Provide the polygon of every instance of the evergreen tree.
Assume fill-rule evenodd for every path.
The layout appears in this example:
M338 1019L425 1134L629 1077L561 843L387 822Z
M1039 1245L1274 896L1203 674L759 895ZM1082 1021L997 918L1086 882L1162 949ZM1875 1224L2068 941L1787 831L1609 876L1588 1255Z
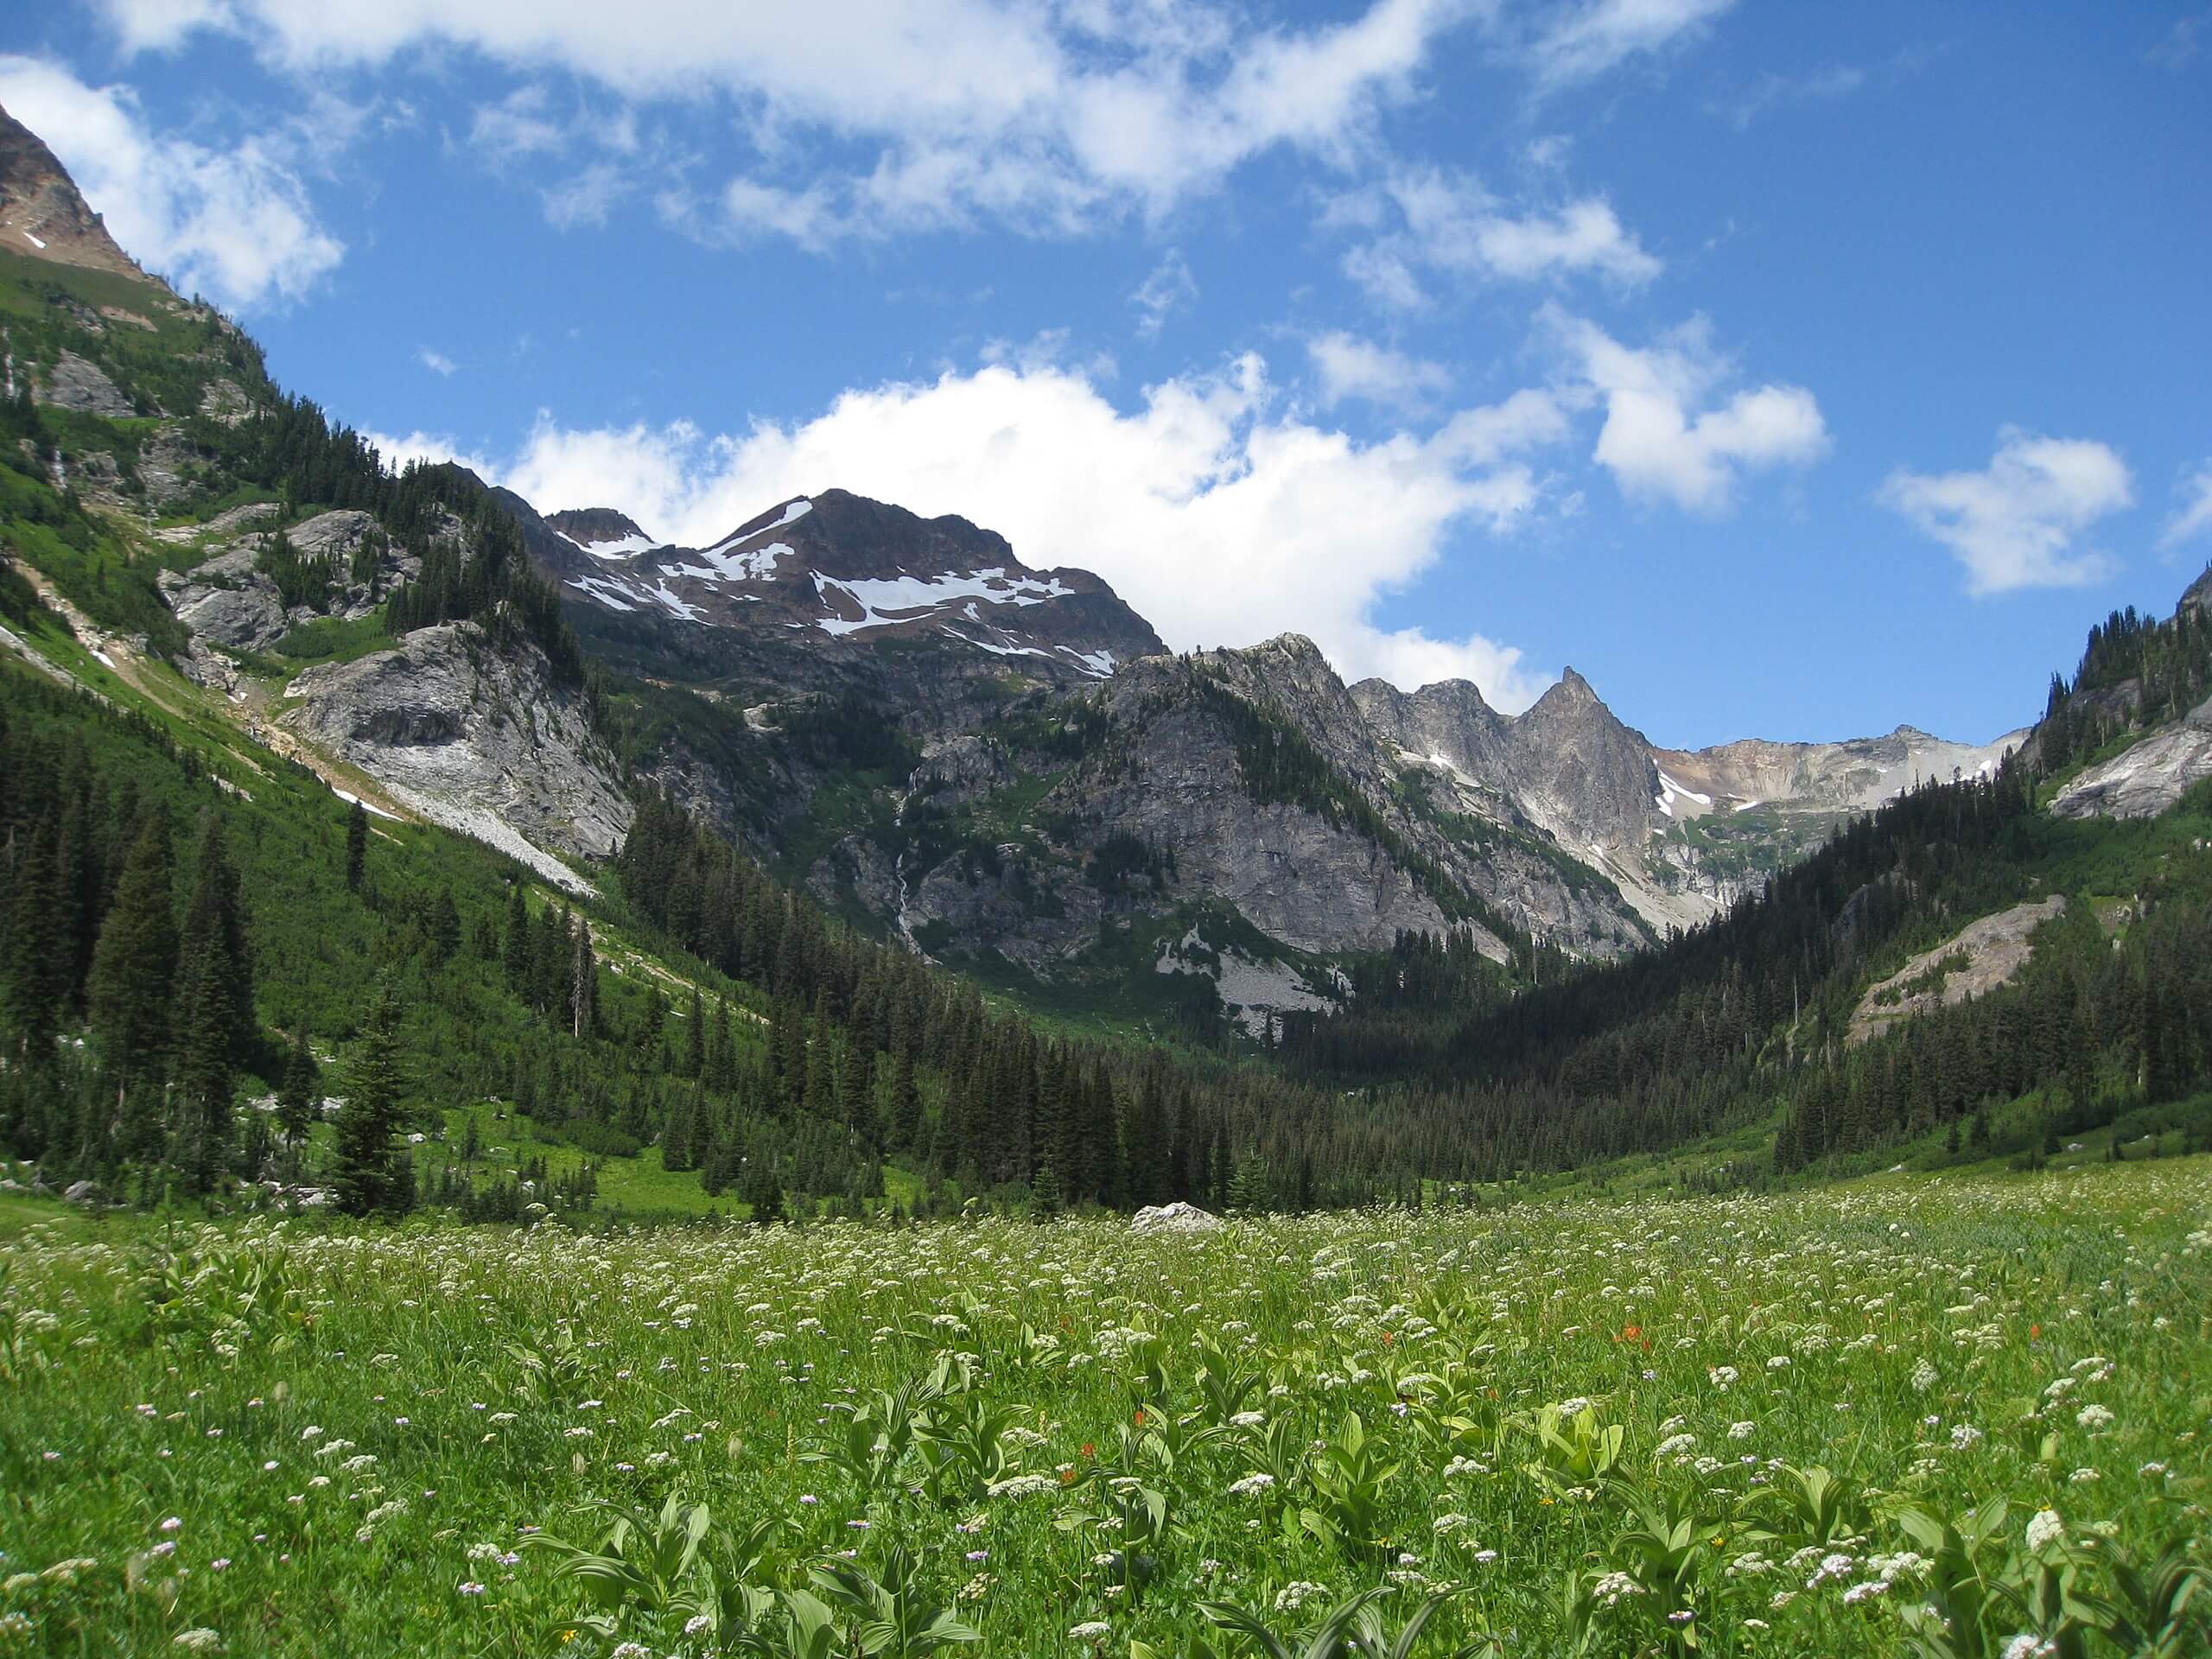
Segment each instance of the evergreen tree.
M529 915L522 881L518 880L511 886L507 921L503 943L503 966L510 989L519 996L529 997L532 957Z
M304 1021L296 1027L278 1091L276 1116L277 1126L288 1149L295 1153L305 1141L319 1112L321 1070L309 1046Z
M893 1148L908 1152L918 1147L923 1120L922 1103L915 1073L913 1054L903 1049L897 1053L893 1065L890 1104L890 1139Z
M461 938L461 918L449 887L442 886L429 906L426 927L434 960L442 966L450 960L459 949Z
M195 1192L207 1192L215 1184L230 1150L236 1074L240 1065L249 1058L255 1033L251 963L236 874L228 862L220 818L211 812L206 818L195 864L194 881L180 940L173 1072L179 1096L179 1162Z
M346 878L348 889L356 892L359 890L364 875L368 833L367 816L362 803L357 799L351 804L347 819L346 855Z
M336 1116L334 1179L339 1209L346 1214L400 1213L411 1193L411 1182L403 1179L400 1163L411 1160L397 1139L400 1100L404 1087L399 1057L400 1002L388 976L379 981L364 1035L362 1057L357 1064L348 1097Z
M172 905L170 855L167 824L159 810L149 813L126 862L96 948L89 986L92 1024L103 1058L121 1084L157 1072L168 1039L168 1009L176 991L177 939Z
M597 1028L597 971L592 935L588 921L580 921L575 935L570 995L574 1036L578 1041Z
M60 968L65 954L58 929L57 873L53 837L43 823L31 836L29 848L16 874L16 888L7 941L4 982L1 982L11 1053L41 1069L52 1063L64 996Z

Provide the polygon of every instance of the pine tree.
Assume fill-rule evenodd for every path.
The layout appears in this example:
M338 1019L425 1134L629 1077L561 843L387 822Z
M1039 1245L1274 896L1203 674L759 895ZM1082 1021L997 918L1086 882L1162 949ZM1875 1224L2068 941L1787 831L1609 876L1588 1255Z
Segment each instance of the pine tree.
M427 920L427 931L435 961L441 966L450 961L459 948L461 938L461 918L449 887L442 887L429 906Z
M873 1149L878 1137L874 1088L874 1055L863 1039L855 1033L846 1044L839 1068L837 1116L845 1127L857 1135L864 1147Z
M176 992L177 940L172 906L169 844L165 821L156 810L149 814L127 861L96 949L88 991L93 1027L104 1059L122 1084L156 1071L168 1039L168 1008Z
M707 1034L702 1001L696 983L691 985L685 1038L685 1051L683 1075L692 1079L701 1079L705 1076Z
M890 1137L893 1148L911 1152L918 1147L923 1120L922 1103L916 1079L913 1055L902 1049L894 1059L890 1102Z
M1049 1161L1040 1166L1031 1184L1029 1211L1033 1217L1042 1220L1049 1220L1059 1215L1065 1208L1065 1200L1058 1179Z
M4 981L0 981L0 1004L4 1004L11 1052L41 1068L52 1062L64 994L59 967L64 957L64 939L58 934L57 874L53 837L43 823L31 836L29 848L16 874L16 887L7 943Z
M233 1131L232 1109L238 1067L249 1057L255 1032L251 964L236 876L227 860L220 818L211 813L205 821L180 944L173 1067L181 1109L179 1160L195 1192L212 1189L227 1156Z
M715 1019L708 1034L703 1076L709 1091L718 1095L728 1094L735 1084L735 1058L728 1000L718 996Z
M359 892L364 877L368 832L367 816L362 803L357 799L350 806L346 825L346 884L350 891Z
M286 1147L295 1153L305 1141L319 1111L320 1070L308 1043L305 1022L296 1027L278 1092L276 1118Z
M504 969L511 990L527 1000L529 995L532 957L529 917L523 883L518 880L511 885L507 922L502 948Z
M357 1064L348 1097L336 1116L334 1180L340 1211L359 1217L379 1211L397 1213L412 1184L403 1181L399 1164L408 1156L396 1137L404 1080L399 1060L400 1002L389 978L380 980L364 1035L362 1057Z
M592 935L588 920L580 922L575 937L570 994L574 1037L580 1041L597 1027L597 972Z

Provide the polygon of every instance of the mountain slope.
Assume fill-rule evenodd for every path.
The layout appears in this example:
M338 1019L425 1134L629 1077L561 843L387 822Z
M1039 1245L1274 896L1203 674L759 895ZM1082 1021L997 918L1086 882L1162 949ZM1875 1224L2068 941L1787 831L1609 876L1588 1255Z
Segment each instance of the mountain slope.
M90 209L73 181L45 143L0 108L0 249L35 254L43 259L140 279L144 274L113 240L99 215Z

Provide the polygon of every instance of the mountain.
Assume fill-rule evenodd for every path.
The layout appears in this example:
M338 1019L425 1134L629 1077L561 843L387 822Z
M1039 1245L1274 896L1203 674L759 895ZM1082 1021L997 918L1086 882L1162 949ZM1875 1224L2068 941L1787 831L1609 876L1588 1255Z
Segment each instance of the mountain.
M606 624L629 618L631 628L607 626L608 636L634 639L649 626L714 631L671 648L686 659L737 664L791 645L830 658L893 642L949 645L952 652L1008 662L1058 680L1107 677L1119 664L1165 650L1156 633L1095 575L1076 569L1030 570L1000 536L953 516L925 520L903 509L835 489L779 503L704 549L654 544L629 518L604 508L543 520L569 547L546 547L545 568Z
M696 1170L702 1204L739 1180L754 1215L881 1200L889 1166L910 1204L1205 1201L1308 1206L1694 1147L1695 1180L1728 1185L1991 1146L2025 1157L2091 1128L2120 1150L2212 1125L2189 1098L2212 1079L2212 580L2194 582L2171 618L2113 612L2029 731L1974 747L1903 729L1856 742L1658 748L1571 671L1525 714L1501 715L1470 684L1347 686L1308 639L1174 656L1105 583L957 518L930 519L835 489L779 502L704 549L671 547L607 506L550 514L449 464L389 472L361 437L273 385L247 336L137 269L75 261L43 235L0 259L0 1145L42 1166L202 1191L286 1166L225 1090L239 1069L273 1087L292 1038L346 1066L397 1001L421 1132L435 1139L478 1103L613 1176L653 1147L656 1180ZM18 143L10 164L63 211L66 180ZM439 1201L480 1212L476 1173L447 1168Z
M41 139L0 109L0 248L34 254L46 260L134 277L143 276L142 270L115 243L100 215L91 210L71 178Z
M1303 639L1177 658L1108 585L958 517L929 518L834 487L776 503L703 548L665 543L612 505L542 513L454 466L384 476L359 441L275 391L250 340L123 260L43 145L16 126L8 133L9 209L58 228L21 257L79 274L7 323L9 365L42 402L92 417L48 464L108 531L151 512L118 576L62 541L32 563L115 651L174 660L263 736L384 808L477 833L579 890L620 847L643 800L664 794L852 922L1036 1001L1207 1020L1211 998L1250 1029L1343 1002L1357 962L1408 933L1457 933L1510 975L1536 975L1542 956L1608 960L1722 914L1856 817L1924 783L1988 775L2024 734L1963 746L1912 730L1830 745L1747 741L1690 752L1653 745L1571 669L1526 713L1503 715L1465 681L1403 691L1375 679L1348 686ZM2188 723L2069 784L2061 811L2157 810L2208 764L2201 730ZM2139 723L2142 693L2123 677L2072 693L2086 709Z

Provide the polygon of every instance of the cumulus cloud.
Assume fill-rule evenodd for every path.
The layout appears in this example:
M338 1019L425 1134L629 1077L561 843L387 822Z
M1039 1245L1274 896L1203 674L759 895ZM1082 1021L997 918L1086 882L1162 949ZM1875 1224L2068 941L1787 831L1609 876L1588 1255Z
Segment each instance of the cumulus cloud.
M1363 399L1379 405L1412 409L1425 407L1433 397L1450 389L1451 375L1441 365L1421 359L1342 331L1333 331L1314 336L1306 342L1307 353L1319 382L1322 407L1329 408L1347 398Z
M1524 708L1547 683L1513 648L1473 632L1457 637L1381 627L1371 619L1386 597L1418 583L1463 531L1509 533L1541 499L1530 453L1565 437L1568 416L1550 393L1526 390L1497 405L1459 411L1425 438L1404 433L1370 444L1286 412L1261 359L1248 354L1214 373L1185 375L1151 386L1127 412L1108 401L1082 368L1041 360L1004 363L847 392L814 419L715 435L687 423L575 429L543 416L518 452L486 470L544 510L613 505L685 544L707 544L781 498L838 486L930 514L956 512L1004 533L1027 563L1090 569L1103 576L1177 648L1249 644L1287 630L1310 634L1349 677L1380 674L1409 686L1441 677L1471 677L1499 707ZM425 442L419 433L391 448L414 454Z
M455 372L459 365L453 359L425 345L417 349L417 359L423 366L442 376L449 378Z
M219 150L149 130L128 86L91 87L56 62L22 55L0 54L0 105L49 143L120 245L148 268L168 274L184 292L201 291L229 306L250 308L270 299L296 300L341 260L344 245L320 225L300 179L290 165L291 140L253 136Z
M1473 280L1539 281L1576 274L1594 274L1624 287L1647 282L1662 269L1603 197L1576 198L1550 211L1514 212L1471 178L1431 170L1399 173L1382 186L1339 197L1325 215L1325 226L1382 230L1351 250L1344 259L1344 270L1378 303L1395 309L1414 308L1427 302L1421 277L1430 272L1461 282Z
M1527 54L1540 86L1554 87L1596 78L1635 56L1659 52L1695 37L1734 4L1734 0L1583 0L1583 3L1562 10L1530 42Z
M2107 578L2118 568L2108 554L2075 543L2096 521L2133 503L2133 479L2121 457L2107 445L2093 440L2047 438L2009 426L2000 429L1995 451L1987 468L1930 475L1896 470L1883 485L1878 499L1925 534L1950 549L1966 569L1968 592L1979 597L2026 588L2087 585Z
M839 238L995 222L1031 233L1059 234L1130 210L1156 215L1261 153L1287 146L1334 163L1360 150L1381 111L1411 96L1434 39L1474 10L1465 0L1378 0L1349 20L1304 28L1261 26L1228 4L1156 5L1110 0L932 0L897 7L875 0L823 0L814 6L731 5L711 0L385 0L374 6L288 0L100 0L111 26L126 49L170 49L204 29L242 35L274 66L296 71L379 65L419 47L461 48L531 74L555 67L628 99L728 98L779 152L764 166L690 203L724 213L730 235L787 234L817 247ZM487 143L529 147L555 139L533 110L484 111Z
M1717 513L1730 505L1739 474L1746 469L1809 463L1825 454L1829 441L1815 397L1803 386L1768 384L1715 400L1734 367L1712 344L1709 323L1700 317L1668 334L1656 346L1640 349L1624 345L1589 321L1548 306L1541 318L1560 343L1579 382L1605 410L1593 457L1630 496L1667 499L1692 512Z
M2206 460L2183 476L2177 489L2182 500L2163 529L2158 544L2161 551L2170 551L2186 542L2212 533L2212 460Z

